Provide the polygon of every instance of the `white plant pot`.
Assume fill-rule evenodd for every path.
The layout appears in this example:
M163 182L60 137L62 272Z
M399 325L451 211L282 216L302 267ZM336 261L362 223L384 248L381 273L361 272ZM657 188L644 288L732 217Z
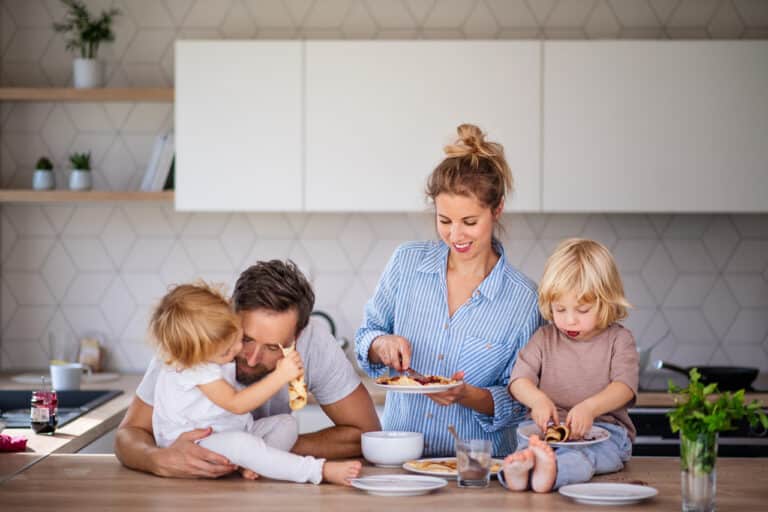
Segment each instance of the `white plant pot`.
M49 170L36 169L33 174L32 182L32 186L34 190L47 190L54 189L55 187L53 172Z
M102 87L104 83L104 63L96 59L75 58L73 65L73 82L75 88L91 88Z
M69 188L72 190L90 190L92 186L91 171L81 170L77 169L73 169L69 177Z

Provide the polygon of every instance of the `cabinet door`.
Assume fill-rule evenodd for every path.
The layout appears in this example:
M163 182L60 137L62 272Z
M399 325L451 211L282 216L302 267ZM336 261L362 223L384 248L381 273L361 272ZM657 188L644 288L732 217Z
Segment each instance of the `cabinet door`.
M547 211L584 211L711 212L768 211L768 43L764 41L726 42L655 42L545 42L544 47L544 107L543 208Z
M488 41L310 41L306 49L306 208L312 211L423 211L426 207L424 191L427 176L444 156L442 147L456 139L456 127L463 122L476 124L487 133L489 139L503 144L516 182L516 193L507 203L507 209L534 211L539 209L540 65L540 42Z
M176 75L175 124L177 145L176 160L176 208L180 210L224 211L228 210L297 211L302 208L302 118L301 101L302 41L180 41L176 47Z

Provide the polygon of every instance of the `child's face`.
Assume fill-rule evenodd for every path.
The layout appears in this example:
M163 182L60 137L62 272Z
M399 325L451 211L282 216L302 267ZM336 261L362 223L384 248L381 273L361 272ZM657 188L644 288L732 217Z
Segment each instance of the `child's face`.
M553 320L557 328L569 337L575 340L589 340L602 329L598 329L598 308L596 303L587 303L577 301L576 292L570 292L555 299L551 304Z
M238 328L238 332L233 337L229 343L225 345L220 349L210 358L210 362L218 364L226 364L234 361L236 355L241 351L243 346L242 339L242 330Z

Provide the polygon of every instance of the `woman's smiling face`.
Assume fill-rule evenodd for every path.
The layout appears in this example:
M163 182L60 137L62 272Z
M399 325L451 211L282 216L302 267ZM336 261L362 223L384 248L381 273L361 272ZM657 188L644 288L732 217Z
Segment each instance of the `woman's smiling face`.
M491 209L481 203L473 196L468 196L442 193L435 197L436 220L437 230L440 237L450 248L453 256L465 259L470 259L491 249L491 242L496 218Z

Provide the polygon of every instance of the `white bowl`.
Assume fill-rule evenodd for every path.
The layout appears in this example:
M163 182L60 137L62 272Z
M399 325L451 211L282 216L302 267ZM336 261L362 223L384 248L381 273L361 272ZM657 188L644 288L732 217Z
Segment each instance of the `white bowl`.
M361 445L364 458L377 466L386 467L399 467L407 461L421 458L424 444L422 433L414 432L388 431L376 431L362 433Z

